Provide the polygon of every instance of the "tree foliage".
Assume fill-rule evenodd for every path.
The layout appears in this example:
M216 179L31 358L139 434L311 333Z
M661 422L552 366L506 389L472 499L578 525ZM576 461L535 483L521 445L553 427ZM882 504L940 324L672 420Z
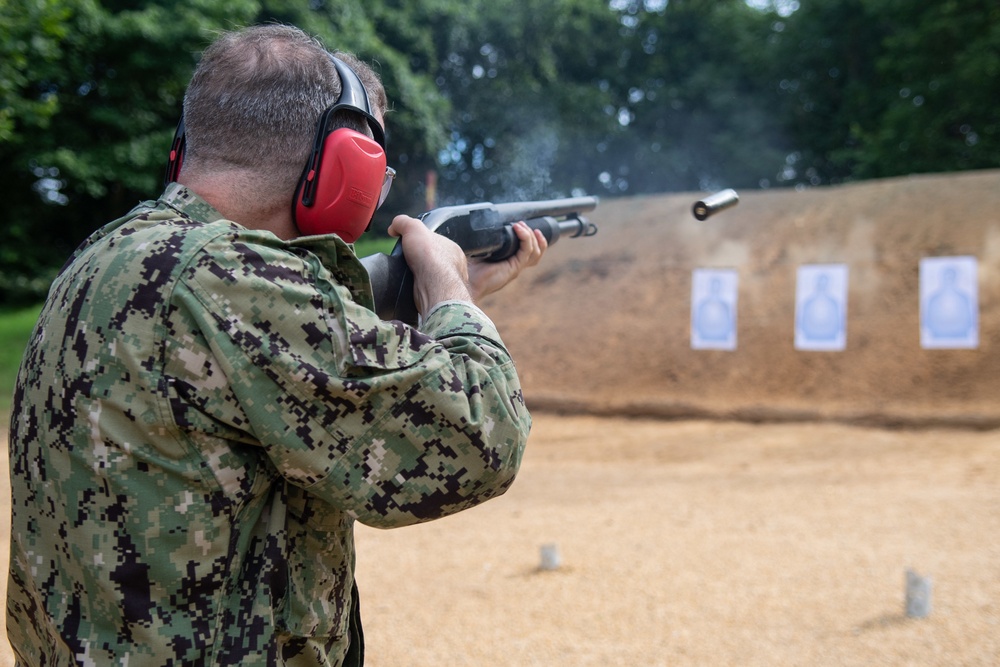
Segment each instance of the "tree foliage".
M786 19L775 20L770 69L782 122L789 131L792 148L779 182L814 185L905 174L996 167L1000 162L1000 112L996 103L1000 92L1000 4L986 0L945 0L933 3L920 0L839 0L827 2L812 0Z
M0 176L5 184L5 242L0 258L8 301L17 297L20 290L32 291L33 284L24 277L49 274L86 234L156 191L165 152L178 117L180 101L197 52L214 29L233 20L253 18L256 3L240 0L213 7L207 3L97 2L90 0L26 0L2 5L3 43L11 52L4 58L2 128L0 138Z
M379 222L384 225L395 211L420 212L434 195L440 204L487 199L543 198L580 193L614 195L735 187L806 186L909 173L997 167L1000 157L1000 5L991 0L527 0L228 0L0 0L0 182L4 182L4 242L0 246L0 303L38 296L54 269L87 233L159 191L164 159L179 114L184 88L201 52L217 30L274 20L298 25L333 48L350 51L375 65L382 75L393 107L387 119L390 158L400 175Z

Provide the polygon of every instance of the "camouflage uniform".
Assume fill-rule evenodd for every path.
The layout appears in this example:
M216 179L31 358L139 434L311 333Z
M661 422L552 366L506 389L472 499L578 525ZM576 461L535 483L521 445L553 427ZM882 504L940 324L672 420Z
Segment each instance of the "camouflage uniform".
M20 370L12 415L10 449L14 517L7 608L9 637L22 663L54 665L334 665L359 659L355 623L353 522L385 528L417 523L458 512L504 492L514 480L530 425L512 362L490 320L470 303L447 303L428 315L420 331L374 316L367 274L347 245L332 235L287 241L231 223L190 191L172 183L158 202L148 202L96 233L78 249L53 286Z

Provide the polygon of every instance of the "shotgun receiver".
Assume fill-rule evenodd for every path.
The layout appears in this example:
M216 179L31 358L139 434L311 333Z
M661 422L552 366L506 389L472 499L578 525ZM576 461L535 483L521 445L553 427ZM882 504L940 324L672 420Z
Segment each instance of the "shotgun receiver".
M469 258L499 262L516 254L519 248L519 241L512 227L515 222L524 221L533 229L540 229L551 246L562 236L570 238L594 235L598 229L581 214L595 209L599 199L590 196L551 200L494 204L489 202L443 207L426 212L418 218L431 230L455 241ZM413 294L413 277L403 255L401 242L397 242L390 254L377 253L361 259L371 278L376 312L382 320L398 320L411 325L417 325L418 315Z

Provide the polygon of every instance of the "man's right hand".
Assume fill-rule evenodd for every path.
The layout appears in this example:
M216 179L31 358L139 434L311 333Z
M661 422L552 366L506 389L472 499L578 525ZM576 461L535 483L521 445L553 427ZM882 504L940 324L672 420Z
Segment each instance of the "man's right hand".
M453 241L428 229L419 219L400 214L394 218L388 230L389 236L400 237L406 262L414 276L414 298L419 313L424 316L438 303L453 300L474 302L469 286L468 259L460 247Z

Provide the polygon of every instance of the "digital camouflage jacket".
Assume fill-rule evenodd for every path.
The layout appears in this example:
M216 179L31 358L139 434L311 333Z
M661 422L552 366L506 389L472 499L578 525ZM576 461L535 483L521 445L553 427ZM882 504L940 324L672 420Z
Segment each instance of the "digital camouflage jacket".
M456 513L505 492L517 472L530 424L512 361L491 321L471 304L449 303L432 312L419 330L374 316L367 274L347 244L332 235L288 241L229 222L191 191L172 183L158 202L147 202L94 234L77 250L54 284L25 355L15 391L10 438L13 519L7 609L9 638L22 663L53 665L334 665L357 660L360 647L348 639L355 628L353 521L388 529Z

